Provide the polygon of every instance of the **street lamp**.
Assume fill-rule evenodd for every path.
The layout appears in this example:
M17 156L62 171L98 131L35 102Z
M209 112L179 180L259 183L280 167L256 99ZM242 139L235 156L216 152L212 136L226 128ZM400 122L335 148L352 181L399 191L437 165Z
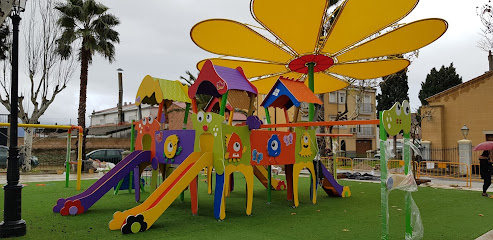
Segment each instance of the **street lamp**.
M123 90L122 75L123 69L119 68L117 69L118 73L118 79L119 89L118 108L118 123L119 125L123 123L124 121L123 113L122 108Z
M25 10L27 0L14 0L12 8L11 16L13 27L12 50L12 66L11 95L10 134L10 139L7 175L7 185L4 186L4 221L0 223L0 237L4 238L7 237L24 236L26 233L26 223L21 217L21 194L22 186L19 182L19 151L17 142L18 140L18 62L19 24L21 19L19 14Z
M465 140L466 138L467 140L468 131L469 133L469 129L464 123L464 125L461 129L462 134Z

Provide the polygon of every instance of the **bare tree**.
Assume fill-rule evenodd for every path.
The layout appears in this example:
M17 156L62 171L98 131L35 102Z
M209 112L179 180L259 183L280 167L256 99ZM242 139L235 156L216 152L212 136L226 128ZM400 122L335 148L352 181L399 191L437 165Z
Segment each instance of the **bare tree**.
M54 1L50 0L44 1L30 1L31 5L29 9L31 10L29 17L26 22L24 32L24 38L26 71L29 81L29 89L21 89L22 92L19 97L19 117L24 124L35 124L53 102L58 94L66 88L68 82L71 78L75 69L75 59L71 58L64 60L56 53L56 39L60 37L61 33L61 29L56 25L57 15L54 9ZM10 113L11 107L9 92L10 77L7 70L10 64L4 62L3 67L3 77L0 81L0 86L4 93L0 93L0 102ZM23 169L27 171L31 170L30 159L32 154L33 132L33 128L25 128L24 144L23 149L25 155Z
M479 48L487 52L493 49L493 11L491 3L491 1L489 0L488 3L485 3L481 6L476 7L476 11L483 25L483 28L481 28L481 33L479 34L483 37L477 43Z

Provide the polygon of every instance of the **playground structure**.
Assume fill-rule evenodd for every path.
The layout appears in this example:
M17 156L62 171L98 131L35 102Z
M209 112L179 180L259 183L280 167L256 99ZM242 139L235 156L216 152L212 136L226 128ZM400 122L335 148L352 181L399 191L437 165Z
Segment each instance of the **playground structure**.
M66 125L56 125L34 124L18 124L18 127L29 128L35 128L58 129L68 129L67 137L67 141L66 160L65 164L66 166L66 187L70 186L69 185L69 176L70 168L71 160L70 162L71 142L71 136L72 130L77 130L79 134L78 148L77 177L77 182L76 189L80 191L81 171L82 161L81 163L82 155L82 142L83 134L82 127L78 126L70 125L72 126ZM10 127L10 123L0 123L0 126Z
M198 174L207 167L208 192L214 195L214 216L221 221L226 218L226 198L233 189L232 173L238 172L244 175L246 182L246 214L250 215L252 211L253 187L254 176L258 177L266 188L269 202L271 189L281 189L284 183L288 200L292 200L294 208L298 206L298 179L301 169L307 168L312 175L310 186L311 203L316 204L318 180L314 160L318 152L315 130L316 126L378 124L379 120L362 120L331 122L314 122L314 104L322 104L315 94L337 91L349 85L342 77L365 79L381 77L400 71L410 65L408 60L396 57L381 59L386 56L402 54L418 49L434 41L446 31L447 23L440 19L426 19L407 24L386 32L380 32L388 28L408 14L416 5L417 1L399 1L383 0L377 4L362 0L347 0L338 7L333 20L324 16L328 8L326 0L313 1L309 4L293 0L252 0L252 13L254 18L282 44L275 43L263 37L246 25L234 21L217 19L203 21L194 26L191 31L192 40L200 47L213 53L251 59L255 62L220 58L200 61L197 65L200 71L198 78L190 88L177 82L145 76L136 95L136 105L145 104L159 105L159 116L141 116L141 120L135 123L137 135L134 151L83 193L66 199L59 199L52 211L67 215L82 214L125 176L133 172L133 183L139 183L142 170L150 164L153 168L151 188L152 194L138 206L123 212L116 212L108 225L111 230L119 229L124 233L137 233L149 229L171 204L188 187L190 191L192 215L198 213ZM171 130L167 128L167 109L173 100L186 103L183 125L187 123L190 106L192 110L193 129ZM327 169L321 164L321 186L328 195L348 197L352 194L347 186L341 186ZM219 113L205 112L198 109L197 94L209 95L220 104ZM271 124L268 110L269 106L285 110L286 124ZM265 108L267 125L255 115L255 99L259 93L267 94L261 105ZM284 165L286 170L286 183L273 181L270 169L271 165ZM234 109L243 109L248 114L246 124L233 126L232 121ZM309 103L309 122L297 122L301 102ZM402 181L396 181L397 176L387 179L382 170L382 188L402 186ZM159 170L166 179L159 187L155 183ZM140 201L140 184L135 184L136 201ZM172 173L167 175L170 164L179 165ZM295 17L279 16L286 12L297 12ZM326 34L322 30L329 21L332 27ZM291 121L287 110L294 106L294 115ZM228 103L231 107L229 118L224 118ZM279 127L289 127L288 131L271 131ZM212 183L212 168L215 172L215 184ZM356 21L355 17L372 21ZM382 210L387 199L382 198ZM361 29L348 33L347 29ZM388 126L395 125L390 119ZM391 134L394 129L385 129Z

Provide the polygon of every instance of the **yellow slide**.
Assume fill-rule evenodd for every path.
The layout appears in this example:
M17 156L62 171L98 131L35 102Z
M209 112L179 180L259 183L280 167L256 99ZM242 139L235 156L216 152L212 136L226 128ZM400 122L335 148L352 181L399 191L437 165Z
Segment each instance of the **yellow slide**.
M254 174L267 189L268 181L268 172L265 168L264 166L259 166L261 165L255 166L256 165L253 166ZM286 189L286 187L285 182L281 180L275 179L272 176L271 179L271 185L273 189L278 190L282 190Z
M140 205L123 212L117 212L113 215L113 219L109 223L109 229L114 230L121 229L123 233L135 233L147 230L162 214L180 194L192 181L200 172L204 167L212 165L212 152L201 153L199 152L194 152L182 163L181 163L177 169Z

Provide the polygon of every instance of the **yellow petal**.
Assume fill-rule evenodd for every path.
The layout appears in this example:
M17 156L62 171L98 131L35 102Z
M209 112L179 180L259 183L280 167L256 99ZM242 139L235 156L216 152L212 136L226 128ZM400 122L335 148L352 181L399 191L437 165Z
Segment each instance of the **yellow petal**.
M268 30L286 44L286 45L299 54L313 53L319 39L321 26L323 22L323 18L327 5L328 0L307 0L303 1L297 0L252 0L251 8L253 17Z
M273 76L264 78L259 80L255 80L251 83L256 86L259 93L260 94L268 94L271 89L280 76L281 76L298 79L302 78L304 74L295 72L287 72L283 73L280 73Z
M289 53L277 45L251 29L244 24L230 20L220 19L210 19L198 23L191 29L191 37L195 44L205 50L215 54L246 58L271 62L287 63L292 57Z
M333 26L329 33L324 46L322 52L327 53L334 54L355 43L356 43L373 34L398 21L411 12L417 4L418 0L352 0L346 1Z
M349 84L345 81L334 76L327 74L323 72L319 72L314 74L314 88L315 86L314 92L315 94L319 94L331 92L339 90L344 88L348 86ZM306 80L304 84L308 85L308 80Z
M327 70L328 72L337 74L353 78L362 80L367 79L371 79L386 76L397 72L409 66L410 62L406 59L394 59L392 60L370 61L366 62L346 63L334 65Z
M288 71L284 64L264 63L260 62L256 62L236 60L226 59L213 58L209 60L211 60L214 65L223 66L223 67L234 68L241 67L243 70L247 78L250 78L262 76L274 73L284 72ZM206 60L201 60L197 65L197 69L201 71L202 67Z
M338 61L342 62L366 59L375 57L392 55L405 53L413 51L423 47L431 43L440 37L447 29L447 21L440 19L424 19L403 26L354 48L343 54L337 57Z

